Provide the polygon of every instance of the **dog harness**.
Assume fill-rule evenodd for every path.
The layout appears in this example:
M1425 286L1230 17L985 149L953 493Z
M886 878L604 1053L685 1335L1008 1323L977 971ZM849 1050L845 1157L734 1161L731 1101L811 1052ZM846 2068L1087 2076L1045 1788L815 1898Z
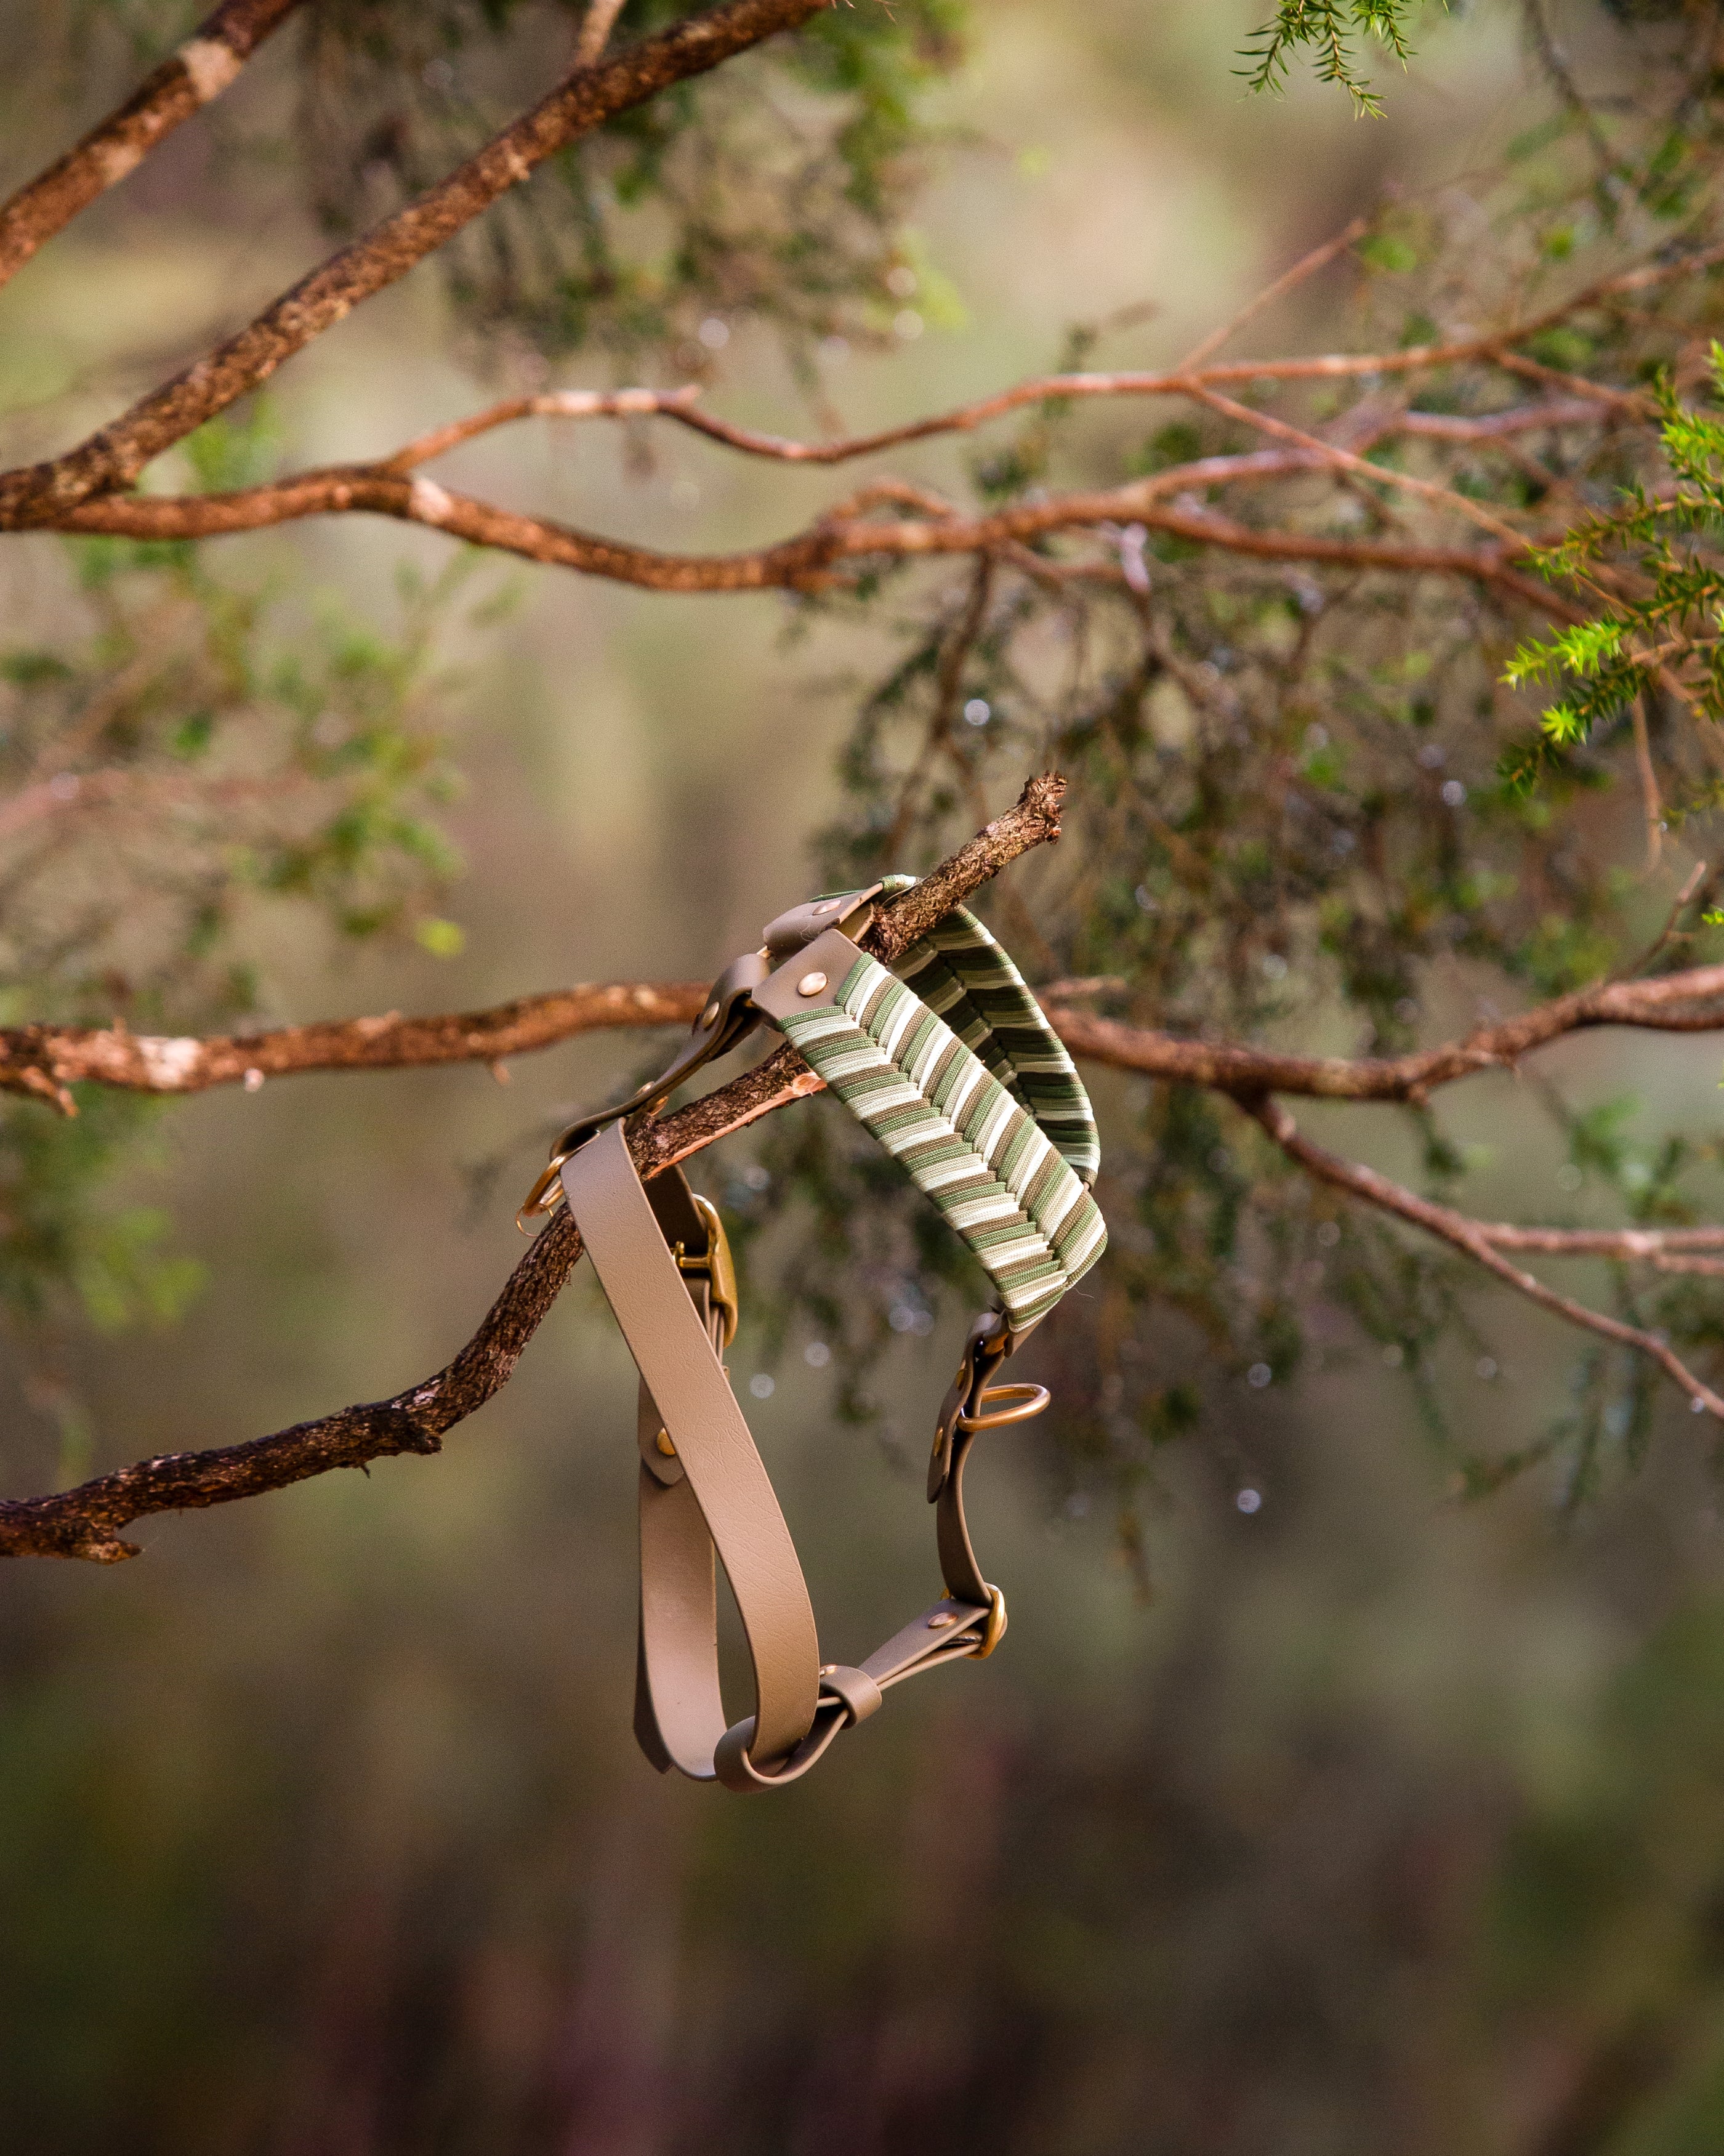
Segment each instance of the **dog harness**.
M973 915L956 908L889 969L859 947L875 900L911 886L905 876L809 901L768 924L762 944L721 973L686 1044L665 1072L619 1105L582 1118L564 1132L521 1212L522 1221L567 1202L639 1371L640 1587L634 1733L654 1765L746 1792L782 1788L808 1772L840 1732L876 1712L887 1689L942 1663L992 1654L1007 1627L1004 1595L983 1577L964 1518L963 1468L978 1433L1039 1414L1049 1400L1043 1386L990 1383L999 1366L1103 1252L1106 1230L1090 1190L1100 1165L1095 1121L1075 1069L1008 957ZM673 1168L644 1184L628 1152L623 1118L659 1104L695 1070L740 1044L764 1022L776 1027L940 1210L992 1277L999 1306L976 1320L936 1422L927 1481L945 1589L941 1599L857 1666L823 1661L804 1578L787 1526L721 1361L738 1322L735 1273L718 1212ZM721 1698L714 1554L725 1568L742 1621L755 1681L755 1712L731 1723Z

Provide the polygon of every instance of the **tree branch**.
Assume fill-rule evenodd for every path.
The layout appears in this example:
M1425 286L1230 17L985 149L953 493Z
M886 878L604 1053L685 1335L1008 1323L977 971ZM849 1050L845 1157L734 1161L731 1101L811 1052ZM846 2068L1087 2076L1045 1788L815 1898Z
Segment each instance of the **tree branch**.
M587 1030L690 1023L707 996L704 983L584 984L473 1012L406 1018L397 1013L299 1025L248 1035L148 1037L116 1028L61 1028L38 1024L0 1029L0 1088L47 1096L82 1081L153 1094L188 1094L263 1076L343 1070L376 1070L497 1060L551 1046ZM1724 1029L1724 964L1644 979L1598 983L1439 1046L1395 1058L1317 1057L1186 1038L1099 1016L1076 1007L1077 998L1118 987L1113 980L1060 982L1040 992L1052 1025L1073 1054L1088 1061L1247 1099L1273 1091L1337 1101L1424 1103L1435 1089L1485 1070L1513 1070L1524 1055L1571 1033L1609 1024L1677 1033ZM949 910L993 855L998 867L1031 844L1057 837L1058 803L1049 781L1033 780L1016 806L891 908L893 944L876 955L895 957L930 919Z
M1609 1317L1552 1289L1501 1255L1500 1234L1451 1208L1422 1198L1361 1163L1344 1160L1300 1133L1290 1112L1276 1101L1261 1099L1239 1102L1282 1150L1313 1176L1403 1219L1456 1247L1522 1295L1571 1323L1650 1357L1683 1390L1695 1406L1724 1421L1724 1398L1695 1375L1660 1335Z
M36 252L101 193L128 175L163 139L227 89L255 49L295 8L300 0L224 0L188 39L147 76L131 97L0 208L0 285L3 285Z
M1030 403L1166 396L1193 397L1233 375L1230 367L1159 375L1130 372L1067 374L1034 378L965 406L881 432L813 443L743 428L700 409L700 385L692 382L666 392L636 388L608 393L578 389L544 392L509 398L422 436L368 470L398 473L410 470L488 431L530 418L663 417L740 453L784 462L829 467L947 434L968 434ZM1600 424L1612 414L1594 398L1547 399L1475 417L1390 408L1363 438L1365 447L1401 433L1458 441L1479 441L1557 426ZM1318 439L1301 457L1285 458L1274 469L1290 471L1321 468L1330 446ZM1216 464L1248 465L1249 459L1216 459ZM1201 475L1185 484L1206 484Z
M239 1445L147 1459L61 1493L0 1503L0 1556L61 1556L114 1563L138 1553L120 1532L132 1521L156 1513L218 1504L284 1487L336 1467L363 1466L372 1459L439 1450L443 1436L500 1390L581 1255L580 1235L562 1208L531 1246L470 1341L436 1375L383 1401L358 1404ZM864 945L884 960L896 957L953 906L1032 846L1056 840L1065 781L1051 773L1029 780L1018 802L911 891L880 906ZM788 1046L760 1066L675 1114L632 1127L629 1148L643 1175L649 1178L788 1101L820 1089L820 1082Z
M439 247L553 153L616 116L813 16L832 0L724 0L724 3L681 22L594 66L576 68L551 94L444 180L360 239L336 253L244 327L75 448L57 458L0 475L0 529L37 529L93 496L131 484L151 459L266 379L287 359Z
M1056 1029L1073 1054L1118 1068L1205 1086L1244 1100L1270 1091L1357 1101L1406 1101L1422 1105L1435 1088L1483 1069L1513 1069L1521 1056L1568 1033L1607 1024L1675 1032L1711 1031L1724 1026L1724 965L1713 965L1646 980L1598 983L1435 1048L1395 1058L1316 1058L1184 1039L1060 1005L1049 1012Z
M979 516L947 514L894 521L860 516L856 501L841 504L799 535L763 548L723 555L688 555L639 547L487 504L418 476L410 480L357 465L306 474L291 480L233 493L187 496L122 495L89 501L51 518L52 529L161 539L223 536L318 515L367 511L426 526L472 544L644 588L685 594L826 589L843 581L839 565L984 553L1062 532L1128 522L1252 558L1351 567L1406 574L1444 573L1494 585L1564 620L1580 618L1568 601L1511 565L1516 555L1537 545L1455 547L1335 539L1321 535L1252 527L1196 506L1162 506L1170 474L1102 491L1051 495ZM1278 474L1292 468L1275 452Z
M0 1029L0 1089L54 1098L72 1084L91 1081L130 1091L182 1096L241 1081L254 1088L264 1078L303 1072L407 1068L478 1061L493 1064L595 1029L693 1024L709 992L706 983L585 984L474 1012L407 1019L398 1013L286 1027L251 1035L154 1036L133 1034L122 1028L59 1028L33 1024Z

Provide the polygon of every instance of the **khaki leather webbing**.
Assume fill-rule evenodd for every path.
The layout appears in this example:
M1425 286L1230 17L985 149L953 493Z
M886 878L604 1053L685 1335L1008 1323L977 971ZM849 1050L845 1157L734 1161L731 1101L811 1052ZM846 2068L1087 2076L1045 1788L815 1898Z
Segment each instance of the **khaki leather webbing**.
M705 1325L691 1299L629 1154L623 1126L614 1123L564 1163L563 1188L606 1296L691 1489L711 1540L702 1562L709 1573L714 1547L731 1580L755 1670L758 1750L766 1760L781 1759L805 1736L814 1717L819 1657L813 1612L797 1556L771 1484ZM696 1609L700 1599L680 1563L696 1539L681 1524L652 1529L654 1557L666 1558L677 1584L655 1606L645 1650L667 1638L680 1649L700 1635L679 1620ZM686 1687L682 1653L664 1671L678 1739L711 1753L725 1729L695 1731L706 1696L699 1684ZM650 1499L643 1515L644 1546L654 1508Z
M812 1609L789 1532L718 1353L719 1321L704 1280L678 1267L675 1230L698 1224L683 1178L673 1169L644 1188L630 1158L623 1126L616 1124L582 1147L562 1168L564 1194L640 1374L639 1520L641 1570L635 1732L654 1764L746 1790L779 1787L806 1773L842 1729L871 1715L892 1685L942 1662L990 1651L1003 1630L1003 1600L980 1577L962 1507L963 1466L975 1432L958 1425L981 1405L987 1378L1004 1351L993 1319L980 1320L942 1415L936 1446L936 1541L949 1592L858 1666L821 1663ZM718 1673L714 1554L723 1563L742 1621L755 1679L755 1714L727 1726Z

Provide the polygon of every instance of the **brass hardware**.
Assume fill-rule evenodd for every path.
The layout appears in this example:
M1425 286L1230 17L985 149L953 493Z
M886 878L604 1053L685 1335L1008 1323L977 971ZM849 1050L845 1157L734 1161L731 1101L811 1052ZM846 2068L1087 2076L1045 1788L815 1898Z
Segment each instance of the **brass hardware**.
M839 1665L824 1665L819 1667L818 1675L823 1677L828 1677L836 1673Z
M697 1255L687 1255L680 1241L675 1245L674 1256L680 1270L703 1275L707 1278L710 1303L721 1313L721 1353L731 1346L739 1322L738 1292L734 1262L723 1224L716 1207L700 1193L690 1194L708 1235L706 1251Z
M676 1454L675 1446L666 1430L661 1427L657 1435L654 1445L660 1455L668 1458L676 1458Z
M1028 1419L1042 1412L1049 1404L1051 1395L1046 1388L1034 1383L1015 1383L985 1388L978 1396L978 1405L986 1410L988 1401L998 1400L1007 1404L993 1410L958 1417L957 1428L970 1433Z
M991 1601L981 1643L972 1652L972 1659L985 1659L993 1653L1005 1633L1008 1623L1005 1599L1001 1589L984 1582Z
M798 983L798 993L804 997L811 998L818 994L827 988L828 978L824 973L816 970L806 974Z
M535 1213L552 1214L565 1197L559 1180L561 1170L569 1155L564 1152L555 1153L517 1210L516 1223L519 1232L528 1233L527 1220Z
M710 1029L718 1016L719 1007L716 1002L708 1004L701 1012L698 1022L701 1029Z
M941 1611L931 1616L926 1620L927 1629L943 1629L952 1625L957 1621L954 1613Z

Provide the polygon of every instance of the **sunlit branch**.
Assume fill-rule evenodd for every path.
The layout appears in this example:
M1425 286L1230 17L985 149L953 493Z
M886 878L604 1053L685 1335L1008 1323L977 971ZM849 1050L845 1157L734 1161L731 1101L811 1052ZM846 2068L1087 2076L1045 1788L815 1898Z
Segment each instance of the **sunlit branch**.
M339 249L245 326L82 443L59 457L0 475L0 530L45 526L76 503L134 482L151 460L271 376L283 362L446 242L549 157L611 118L812 17L831 0L726 0L590 67L577 67L552 92L449 176L351 244Z
M1424 1102L1434 1089L1483 1070L1512 1070L1522 1056L1568 1034L1611 1024L1676 1033L1724 1030L1724 965L1714 965L1643 980L1598 983L1439 1046L1397 1057L1332 1058L1294 1055L1246 1046L1185 1039L1058 1004L1049 1013L1056 1029L1074 1053L1090 1061L1226 1092L1243 1100L1270 1091L1352 1101Z
M588 1030L691 1023L707 994L704 983L585 984L473 1012L408 1018L398 1014L324 1021L240 1035L165 1037L133 1034L121 1028L14 1027L0 1029L0 1088L40 1094L85 1081L150 1094L187 1094L261 1077L316 1071L378 1070L475 1062L490 1064L553 1045ZM1681 1033L1724 1030L1724 964L1642 979L1598 983L1435 1047L1398 1057L1320 1057L1184 1038L1080 1010L1076 1002L1118 985L1108 980L1056 983L1041 992L1052 1024L1073 1053L1085 1061L1248 1098L1270 1091L1338 1101L1424 1103L1436 1089L1485 1070L1512 1070L1523 1056L1573 1033L1608 1025ZM936 888L921 904L950 906Z
M0 206L0 285L8 281L38 249L107 189L127 176L167 136L227 89L256 49L300 3L300 0L224 0L187 40L147 77L130 99L86 134L76 145Z
M741 454L788 463L832 466L950 433L968 433L1032 403L1198 395L1231 375L1231 370L1188 371L1174 375L1089 373L1040 377L951 413L878 434L816 443L757 432L723 420L700 408L700 385L693 382L664 392L635 387L611 393L577 389L543 392L508 398L424 434L368 469L387 473L405 473L497 428L529 418L664 418ZM1557 427L1598 424L1610 414L1593 399L1572 396L1565 401L1552 398L1474 417L1394 408L1383 411L1362 439L1366 447L1401 434L1455 441L1476 442ZM1305 456L1279 467L1286 470L1321 469L1328 460L1329 444L1312 439Z
M132 1521L160 1512L217 1505L279 1489L337 1467L360 1467L377 1458L439 1450L444 1435L500 1390L581 1255L580 1237L564 1209L530 1247L471 1340L437 1373L385 1400L359 1404L239 1445L150 1458L64 1492L0 1504L0 1556L65 1556L112 1563L138 1553L120 1532ZM1028 781L1018 802L910 891L880 906L863 944L884 961L896 957L960 901L1030 848L1057 839L1065 782L1051 773ZM633 1127L629 1147L644 1176L657 1173L819 1086L820 1081L788 1046L762 1065L675 1114Z
M290 1026L258 1033L201 1037L135 1034L120 1026L98 1029L28 1025L0 1029L0 1089L57 1097L77 1082L95 1082L121 1090L162 1095L187 1095L230 1084L256 1087L267 1078L306 1072L410 1068L471 1062L494 1064L595 1030L693 1023L708 993L706 983L697 983L585 984L474 1012L410 1019L398 1014Z
M912 521L863 516L856 501L839 505L798 535L765 547L727 554L694 555L642 547L494 506L415 475L409 478L356 465L306 474L290 481L221 495L103 496L54 516L54 529L151 538L205 538L246 532L312 516L368 512L425 526L479 547L651 590L690 594L788 590L813 593L842 585L870 562L979 555L1073 531L1135 523L1194 543L1257 559L1383 570L1398 574L1441 573L1492 585L1560 619L1578 619L1574 605L1513 566L1515 557L1538 542L1472 548L1362 540L1249 526L1193 504L1167 504L1172 472L1101 491L1054 495L976 516L955 512L922 490L914 490L925 513ZM1244 478L1285 475L1296 468L1272 451L1275 465L1229 475Z
M416 203L328 260L251 324L76 449L57 459L0 475L0 530L57 526L68 508L132 482L150 460L270 374L283 361L446 240L551 152L611 116L813 13L825 0L733 0L594 67L577 69L548 99ZM1373 354L1331 354L1213 365L1186 372L1056 376L1025 382L954 411L832 444L797 444L726 424L684 405L672 415L716 439L792 461L830 464L951 432L965 432L1028 403L1101 396L1192 393L1207 386L1406 375L1478 359L1521 366L1511 347L1584 308L1701 271L1724 259L1724 247L1648 264L1599 282L1537 316L1484 336ZM1552 375L1578 395L1650 411L1644 398Z

